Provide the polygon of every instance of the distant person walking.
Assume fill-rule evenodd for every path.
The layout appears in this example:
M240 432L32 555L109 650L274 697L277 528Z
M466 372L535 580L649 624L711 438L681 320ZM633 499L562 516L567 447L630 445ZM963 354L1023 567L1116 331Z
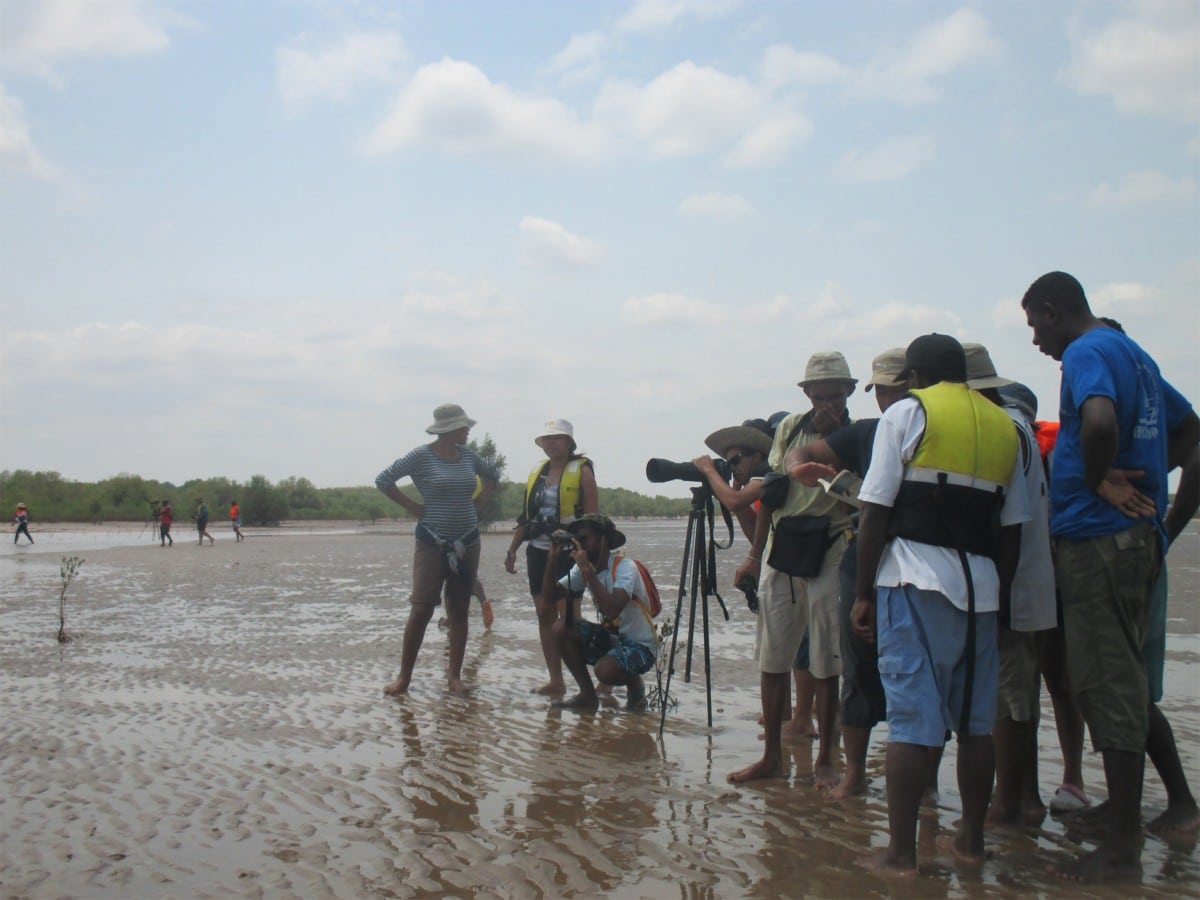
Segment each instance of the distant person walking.
M231 500L231 504L229 514L231 525L236 537L237 543L245 539L241 531L241 527L242 523L240 515L240 509L236 500Z
M383 689L388 697L406 693L427 626L442 598L443 587L449 624L448 687L453 694L466 695L470 690L461 677L467 637L470 597L478 570L480 547L478 510L487 505L497 485L495 469L466 446L470 428L477 423L457 404L444 404L433 410L434 421L425 431L436 436L432 443L419 446L381 472L375 481L377 488L418 519L412 573L411 609L405 626L399 675ZM397 487L397 480L409 476L422 496L420 501L409 498ZM477 474L483 481L483 490L475 496Z
M173 539L170 534L171 526L173 522L173 513L169 499L163 499L160 509L160 546L173 546Z
M27 538L30 544L34 543L32 538L28 529L28 516L26 506L23 502L17 504L14 521L16 525L14 537L14 545L18 543L20 535L23 533Z
M215 539L208 533L207 528L209 513L208 509L204 502L203 498L197 498L197 508L195 517L199 540L199 544L203 547L203 541L206 536L209 540L211 544L215 544Z

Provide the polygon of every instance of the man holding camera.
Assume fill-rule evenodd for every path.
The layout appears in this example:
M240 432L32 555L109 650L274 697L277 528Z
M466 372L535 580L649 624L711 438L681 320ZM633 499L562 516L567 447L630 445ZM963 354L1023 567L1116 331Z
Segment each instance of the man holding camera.
M849 422L845 404L856 383L841 352L819 352L810 357L800 386L814 406L809 412L792 414L778 424L767 463L780 476L784 493L777 503L764 492L763 505L772 513L758 516L752 550L735 575L735 585L754 577L759 585L758 644L764 732L764 754L758 762L727 776L732 783L783 776L781 725L788 711L788 679L796 653L806 632L810 638L810 671L816 682L819 750L815 768L818 784L835 784L837 779L832 760L836 745L837 684L841 666L837 614L839 590L838 567L848 539L851 521L849 507L828 496L822 489L786 479L784 456L794 446L819 440ZM768 564L759 577L764 550Z
M598 623L574 619L570 615L556 622L553 629L564 662L581 689L574 697L552 703L558 708L593 710L600 703L587 666L594 666L596 678L603 684L627 686L627 709L640 709L645 701L645 688L641 675L655 665L657 646L645 585L633 560L611 554L627 540L607 516L596 512L582 515L553 537L543 580L542 596L553 604L569 596L582 595L586 587L603 619ZM569 553L575 563L566 576L556 582L554 575L560 554Z
M760 497L763 476L769 471L766 461L772 445L773 431L764 419L748 419L740 425L721 428L708 436L704 442L726 465L720 466L708 454L693 459L694 466L706 477L715 497L736 516L747 539L753 540L757 515L756 503Z

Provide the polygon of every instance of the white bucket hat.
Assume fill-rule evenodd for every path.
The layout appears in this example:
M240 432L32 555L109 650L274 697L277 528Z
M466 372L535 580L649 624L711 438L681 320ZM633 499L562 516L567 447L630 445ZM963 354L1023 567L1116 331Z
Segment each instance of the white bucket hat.
M535 444L539 447L543 447L543 439L550 437L564 435L571 439L574 446L573 427L571 421L561 419L552 419L545 422L543 429L534 439Z
M467 416L463 408L457 404L444 404L437 407L433 412L434 422L426 428L426 433L439 435L452 432L462 428L470 428L477 424L475 420Z

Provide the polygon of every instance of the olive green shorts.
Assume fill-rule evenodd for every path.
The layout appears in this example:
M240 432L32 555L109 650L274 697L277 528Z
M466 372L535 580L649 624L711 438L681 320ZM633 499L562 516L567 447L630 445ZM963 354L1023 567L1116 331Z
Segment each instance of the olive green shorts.
M1140 522L1125 530L1101 537L1080 540L1060 539L1056 541L1056 580L1062 598L1068 672L1071 687L1090 730L1095 750L1144 751L1148 725L1147 678L1141 652L1147 625L1151 594L1161 561L1158 532L1152 523Z
M997 709L997 720L1006 718L1016 722L1039 722L1040 676L1037 653L1036 632L1013 631L1002 627L999 631L999 667Z

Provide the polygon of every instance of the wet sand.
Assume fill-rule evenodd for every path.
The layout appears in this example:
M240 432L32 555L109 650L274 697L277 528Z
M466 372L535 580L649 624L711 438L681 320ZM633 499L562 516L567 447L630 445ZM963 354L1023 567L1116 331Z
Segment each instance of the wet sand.
M501 569L507 534L485 535L482 576L496 605L496 625L486 633L474 608L464 677L479 687L472 699L451 698L445 688L446 633L430 626L409 696L386 701L380 689L395 674L407 604L413 538L379 528L250 530L244 544L215 528L216 546L198 548L192 531L179 527L174 549L162 550L145 529L38 532L35 546L0 551L0 695L4 696L0 744L0 894L7 897L352 896L653 897L1197 896L1200 864L1195 848L1173 848L1148 837L1141 885L1081 889L1050 881L1044 866L1070 859L1081 849L1052 818L1037 829L995 831L983 871L961 871L934 847L936 835L951 831L960 811L951 743L942 769L940 809L923 814L920 841L921 878L893 885L855 864L887 843L882 758L885 728L873 739L868 796L837 805L824 801L811 783L813 744L791 744L791 778L734 788L724 776L758 757L758 676L752 660L754 625L740 593L727 586L744 545L718 554L722 591L733 619L725 623L713 599L711 640L715 726L707 729L702 669L685 685L679 661L672 692L679 699L660 742L658 713L563 713L528 691L545 676L523 570L513 577ZM1200 786L1200 570L1200 539L1194 525L1172 550L1166 713L1172 722L1192 786ZM624 523L633 553L650 565L673 613L685 523ZM72 552L87 559L68 596L69 645L55 643L60 558ZM1061 772L1048 697L1039 734L1042 796L1048 800ZM1150 769L1144 806L1148 817L1165 806L1161 785ZM1085 772L1093 796L1104 793L1099 758L1088 752Z

